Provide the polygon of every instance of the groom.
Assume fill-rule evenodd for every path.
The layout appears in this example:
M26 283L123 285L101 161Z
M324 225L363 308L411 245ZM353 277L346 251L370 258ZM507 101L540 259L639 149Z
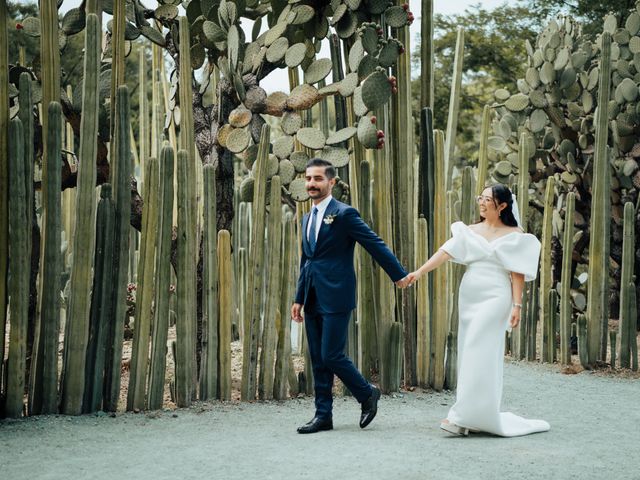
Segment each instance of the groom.
M300 311L304 305L305 324L314 378L316 412L312 420L296 430L301 434L312 433L332 429L332 390L334 374L338 376L361 405L360 427L365 428L376 416L380 390L367 382L344 352L351 312L355 307L355 274L353 262L355 241L363 246L399 287L408 286L407 273L389 249L361 218L357 210L332 198L331 192L335 182L335 170L331 162L315 157L306 164L306 189L313 202L312 213L305 215L302 224L302 251L296 299L291 309L292 319L297 322L304 321Z

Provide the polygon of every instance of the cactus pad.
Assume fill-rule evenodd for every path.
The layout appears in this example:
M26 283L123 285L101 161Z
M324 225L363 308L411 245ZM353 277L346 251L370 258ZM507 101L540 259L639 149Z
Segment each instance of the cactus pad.
M327 138L326 143L328 145L333 145L337 144L342 143L348 140L356 134L357 130L355 127L346 127L332 134Z
M368 54L373 55L378 51L379 43L379 37L377 32L375 28L368 26L363 29L361 35L362 44L364 49Z
M317 60L310 64L308 68L304 71L304 79L305 83L309 84L313 84L325 78L331 71L332 67L332 63L331 59L327 58L323 58Z
M640 15L637 11L631 13L627 18L625 22L625 27L629 34L633 36L637 34L640 29Z
M511 162L504 160L506 161L501 161L496 164L495 169L496 173L503 177L507 177L511 174L512 170L512 166Z
M503 102L507 100L511 95L509 91L505 89L501 88L497 89L494 93L494 95L497 101Z
M366 5L369 13L376 15L382 14L392 3L388 0L367 0Z
M255 144L250 146L245 150L244 155L244 164L247 170L251 170L256 159L258 154L259 148L259 144Z
M349 162L349 153L346 148L336 147L324 147L318 156L332 163L334 167L339 168L346 166Z
M298 25L306 23L310 21L315 15L315 11L313 7L309 5L298 5L293 8L293 12L295 13L295 17L291 22L292 25Z
M612 35L615 33L618 25L618 21L617 17L613 14L608 14L605 18L603 30L606 32L610 33Z
M358 73L352 72L345 76L345 77L338 85L338 92L344 97L348 97L352 95L358 85Z
M302 126L302 117L296 112L286 111L282 117L281 127L284 133L288 135L294 135Z
M357 134L358 139L362 145L366 148L377 148L378 144L377 130L376 125L372 123L371 118L367 116L364 116L358 121Z
M333 25L337 24L347 11L347 6L344 4L339 4L334 10L332 18L330 24Z
M365 56L360 63L358 69L358 76L362 79L367 77L376 71L376 68L380 66L377 58L371 55L365 55Z
M296 43L287 49L285 56L285 64L290 68L294 68L300 65L305 58L307 46L303 43Z
M321 99L317 89L307 84L301 84L293 89L286 102L287 108L293 110L305 110L311 107Z
M336 26L336 31L338 35L341 39L345 39L350 37L355 34L358 27L358 18L356 14L348 10L342 17Z
M379 62L382 67L389 67L395 64L398 58L400 51L400 44L396 39L391 39L382 48L378 57Z
M165 4L159 6L154 13L154 17L158 20L162 22L167 22L173 20L177 17L179 12L177 6L169 4Z
M529 104L529 96L522 94L515 94L508 99L505 103L505 107L511 111L518 112L524 110Z
M40 19L36 17L26 17L22 22L22 32L26 35L33 37L40 37L41 27Z
M285 55L288 49L289 43L286 37L280 37L271 44L268 48L266 52L266 58L269 62L274 64L280 61Z
M86 18L85 13L82 9L78 8L73 8L68 11L64 16L61 23L61 28L63 32L67 35L73 35L78 33L84 29L86 24Z
M235 129L230 124L226 124L219 130L217 135L218 143L224 148L226 148L227 144L227 140L230 133ZM177 123L179 123L179 119L177 119ZM174 116L175 114L175 109L174 111Z
M384 15L385 20L388 25L393 28L402 28L408 24L408 13L405 9L400 6L392 6L385 10Z
M284 34L287 28L287 22L279 22L273 27L268 31L266 33L264 39L264 46L268 47Z
M273 143L273 153L280 159L288 158L293 151L294 145L294 141L293 137L288 135L284 135L276 139Z
M376 71L367 77L364 81L362 87L362 99L369 110L373 110L385 104L389 99L392 92L392 88L389 79L385 73L381 71Z
M242 128L248 125L252 118L252 112L243 106L239 106L230 112L229 117L229 124L236 128Z
M304 178L296 178L290 183L289 187L289 191L292 199L296 201L301 202L305 201L309 199L308 193L306 189L306 182Z
M226 32L215 23L211 21L207 20L202 24L202 32L207 39L209 41L213 43L222 42L226 40Z
M285 92L274 92L269 95L266 100L266 113L272 115L281 116L285 109L288 97Z
M501 152L502 151L506 148L506 143L505 139L499 136L490 136L487 140L487 144L489 148L493 149L493 150Z
M297 173L304 173L306 169L306 166L309 160L309 156L303 151L296 151L291 154L289 159L293 165Z
M248 146L250 141L250 134L248 130L243 128L237 128L232 130L228 135L226 139L226 146L228 150L234 153L240 153L244 151Z
M247 176L242 180L240 187L240 197L241 201L246 202L253 202L254 181L255 182L254 178Z
M296 175L296 171L294 166L291 161L287 159L284 159L279 162L278 176L279 175L283 185L287 185L291 183L294 179Z
M363 116L369 111L367 107L364 103L362 99L362 88L363 87L359 86L354 90L353 97L354 113L358 116Z
M332 83L323 87L318 90L318 93L323 97L336 94L340 91L341 82L335 82L337 83Z
M621 95L626 102L634 102L637 98L639 92L638 87L634 81L629 78L624 78L618 85L616 88L616 96Z
M140 31L143 36L155 44L165 48L166 45L166 41L164 36L159 31L154 28L144 25L140 26Z
M298 130L296 137L299 142L303 145L311 149L317 150L322 149L325 145L325 137L324 133L320 130L315 128L305 127Z
M532 132L536 133L542 131L546 125L548 120L547 114L541 109L535 109L532 113L530 117L530 127Z
M349 68L352 72L356 72L360 63L364 56L365 52L362 41L362 40L358 38L349 51L348 60Z

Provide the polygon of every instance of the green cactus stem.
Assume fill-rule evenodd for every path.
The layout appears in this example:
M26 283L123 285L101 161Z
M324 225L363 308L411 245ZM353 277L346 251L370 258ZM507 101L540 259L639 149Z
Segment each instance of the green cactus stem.
M563 248L560 297L560 362L566 365L571 364L571 353L570 348L572 315L571 288L572 278L571 274L572 270L573 241L574 231L575 196L574 192L568 192L566 201L564 225L563 238Z
M620 319L619 327L620 335L620 350L619 359L621 368L631 368L631 342L636 342L636 328L637 316L632 316L633 310L630 300L630 293L635 287L629 288L629 284L633 286L634 268L635 235L634 226L635 211L634 206L631 202L627 202L624 207L622 260L621 264ZM611 343L611 351L615 350L615 344Z
M233 285L231 279L232 272L231 259L231 244L230 235L227 230L220 230L218 233L217 245L218 253L219 302L219 343L218 358L219 372L218 376L219 380L219 396L221 400L231 400L231 359L232 295Z
M201 400L217 398L218 376L218 351L219 347L218 334L219 327L218 322L218 279L217 246L216 195L216 189L215 166L206 164L203 169L204 181L204 216L203 233L204 237L203 280L203 305L204 309L203 322L203 344L201 366L200 394Z
M589 249L589 263L587 293L588 366L593 367L602 354L602 338L606 333L603 328L603 322L607 322L608 290L608 270L609 262L608 247L610 213L607 207L610 189L610 174L608 170L608 110L611 75L611 34L604 32L601 38L601 54L599 74L598 105L595 120L596 135L593 162L592 203L592 210Z
M97 172L96 164L97 150L99 87L99 75L101 35L99 21L95 14L89 14L86 19L85 48L83 84L81 129L77 183L74 235L73 243L75 247L71 269L70 288L71 293L65 330L65 359L61 395L61 411L66 414L77 415L82 413L82 403L84 394L86 353L90 320L91 290L93 279L95 239L96 205L95 187Z
M461 91L463 66L464 44L464 28L459 26L457 32L456 48L455 53L453 69L452 86L450 96L446 135L446 142L444 152L444 161L446 177L446 186L447 190L451 188L452 183L453 165L453 160L455 148Z
M8 171L8 137L9 115L9 95L8 90L9 80L8 75L9 71L8 58L8 33L7 28L8 24L7 3L3 0L0 4L0 305L6 305L8 298L7 286L8 274L9 243L8 232L8 192L9 188ZM5 332L7 316L7 308L0 308L0 351L4 352L5 342ZM0 366L0 374L2 369Z
M610 368L615 370L616 366L616 354L617 336L617 332L614 330L610 330L609 333L610 344L612 347L610 351Z
M487 181L488 163L488 148L487 144L489 135L491 120L491 108L489 105L485 105L483 109L479 145L478 167L476 189L476 194L480 195L485 187Z
M552 288L552 271L551 258L552 238L553 234L552 223L555 182L554 177L548 177L546 185L546 189L544 205L544 213L542 231L542 246L540 268L540 322L542 326L542 347L541 360L544 362L553 363L555 354L555 342L554 327L549 302L549 292Z
M431 355L431 330L430 313L431 299L429 295L429 276L425 276L424 280L417 283L417 349L416 353L417 357L417 382L419 387L426 388L429 382L429 374ZM417 221L416 232L417 230L416 264L421 265L429 259L428 236L428 227L426 219L421 216Z
M9 153L9 183L12 208L9 209L9 270L10 274L8 287L9 293L10 325L9 353L7 367L5 404L3 414L8 417L15 418L22 416L26 363L27 337L29 298L29 270L30 256L28 250L27 238L30 233L29 225L24 222L27 206L24 173L24 142L22 125L20 119L15 119L10 122L9 129L10 146Z
M421 26L421 105L432 109L434 106L434 92L435 88L434 75L434 50L433 46L434 30L434 18L433 14L434 4L434 0L425 0L421 2L422 7Z
M528 322L527 329L527 334L526 359L529 361L533 361L536 359L537 327L539 316L539 312L538 308L539 304L540 276L535 281L531 283L530 290L527 295L528 303L528 310L526 318Z

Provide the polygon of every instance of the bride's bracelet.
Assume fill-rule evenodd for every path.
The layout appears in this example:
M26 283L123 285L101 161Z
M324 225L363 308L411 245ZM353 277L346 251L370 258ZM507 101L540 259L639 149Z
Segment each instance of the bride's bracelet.
M513 307L517 307L522 308L522 304L517 303L513 303L512 305Z

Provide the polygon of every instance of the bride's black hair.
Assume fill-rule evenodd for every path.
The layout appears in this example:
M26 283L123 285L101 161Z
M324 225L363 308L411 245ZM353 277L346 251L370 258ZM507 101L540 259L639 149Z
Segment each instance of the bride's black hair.
M496 207L502 203L506 203L507 205L500 213L500 219L505 225L517 228L518 224L514 216L512 207L513 201L512 193L506 185L502 184L494 184L486 187L492 189L492 195L494 204ZM479 223L485 220L481 215Z

